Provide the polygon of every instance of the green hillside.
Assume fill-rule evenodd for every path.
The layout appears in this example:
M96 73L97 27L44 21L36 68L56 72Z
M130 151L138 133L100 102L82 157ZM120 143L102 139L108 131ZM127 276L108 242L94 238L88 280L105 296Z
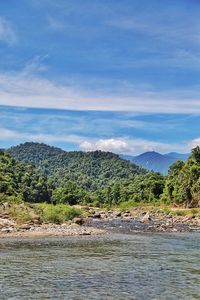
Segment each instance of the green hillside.
M178 161L173 164L170 168L169 173L166 179L164 192L163 195L163 199L180 204L185 204L189 206L200 206L200 147L197 147L192 150L192 154L186 162Z
M50 158L58 155L64 153L62 149L50 146L43 143L39 143L27 142L26 143L17 145L10 148L7 151L10 155L14 157L18 160L23 162L23 163L27 164L31 162L35 165L39 165L39 163Z
M80 186L87 190L94 191L99 188L104 187L119 179L126 179L131 178L136 175L143 175L146 171L132 163L122 159L118 155L108 152L104 152L98 151L85 153L80 151L68 152L44 144L34 143L27 143L11 148L7 152L17 159L25 163L33 163L43 174L48 175L55 186L63 186L68 180L75 182Z
M148 172L132 163L122 159L118 155L108 152L95 151L86 153L80 151L69 152L43 144L33 143L25 143L7 150L8 155L1 151L0 155L0 194L9 197L15 197L32 202L46 202L76 204L79 203L91 203L100 205L105 204L107 205L118 204L122 202L149 202L162 200L168 203L174 203L189 206L199 206L200 200L200 147L193 149L190 157L186 162L178 161L171 166L167 178L156 172ZM10 154L15 157L11 158Z
M10 156L2 151L0 151L0 200L4 201L10 199L17 200L24 200L32 202L49 201L49 194L47 186L47 181L46 177L40 174L34 169L32 165L25 165Z

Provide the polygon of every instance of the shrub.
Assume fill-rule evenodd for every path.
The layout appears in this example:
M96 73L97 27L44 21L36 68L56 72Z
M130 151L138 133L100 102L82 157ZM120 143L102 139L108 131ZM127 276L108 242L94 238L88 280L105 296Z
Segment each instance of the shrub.
M13 205L12 204L8 210L9 215L16 221L17 225L21 225L29 221L31 221L32 217L29 210L28 209L25 205L21 204L22 205L14 204Z
M72 219L81 215L81 210L64 204L55 205L49 204L37 204L36 207L36 211L39 215L42 221L47 222L59 224L63 223L65 221L72 220Z

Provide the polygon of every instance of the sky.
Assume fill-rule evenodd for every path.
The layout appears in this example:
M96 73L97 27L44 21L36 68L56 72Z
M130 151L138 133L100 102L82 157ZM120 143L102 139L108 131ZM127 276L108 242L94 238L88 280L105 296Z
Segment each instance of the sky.
M200 144L200 0L57 0L0 0L0 149L28 141L43 142L71 151L76 150L91 151L96 149L123 154L135 155L147 151L157 151L163 153L174 151L183 153Z

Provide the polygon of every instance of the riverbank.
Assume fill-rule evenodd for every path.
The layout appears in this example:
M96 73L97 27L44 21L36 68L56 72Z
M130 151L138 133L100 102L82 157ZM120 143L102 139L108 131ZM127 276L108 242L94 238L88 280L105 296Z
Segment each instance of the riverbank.
M104 233L104 230L99 229L86 226L82 226L85 221L82 216L82 210L78 208L72 207L65 205L58 205L56 206L45 204L34 205L25 203L15 204L6 203L2 203L0 206L0 237L27 237L60 236L73 236L92 235L96 235Z
M180 232L190 232L195 231L200 232L200 209L188 209L166 208L161 208L149 206L140 206L142 207L137 207L127 210L122 211L118 210L103 211L95 209L90 209L88 214L87 221L91 226L102 229L109 230L117 232Z
M20 203L20 206L15 206L15 213L19 208L23 216L23 217L23 222L19 223L22 219L19 219L18 215L13 218L13 208L8 204L2 204L0 212L0 237L32 237L55 236L71 236L94 235L104 234L111 231L128 233L135 232L188 232L195 231L200 232L200 213L199 209L195 209L188 210L172 208L164 208L148 206L135 207L128 210L122 210L117 209L107 210L93 207L81 206L72 208L81 212L80 216L72 218L72 220L65 221L60 222L60 224L55 224L51 222L44 222L36 213L32 206L30 207ZM24 217L28 215L29 219Z
M3 227L1 230L0 234L0 238L13 237L31 238L40 237L54 237L75 236L96 235L104 234L105 230L101 229L84 226L81 226L77 224L73 223L73 224L64 223L60 225L56 224L49 224L33 225L25 224L25 225L18 228L14 227L16 226L10 227ZM1 223L1 218L0 220L0 225Z

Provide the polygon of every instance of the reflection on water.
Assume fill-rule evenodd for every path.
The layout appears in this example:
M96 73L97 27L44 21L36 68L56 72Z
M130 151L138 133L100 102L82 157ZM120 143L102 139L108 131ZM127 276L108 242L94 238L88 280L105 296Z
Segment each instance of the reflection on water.
M28 240L5 239L1 241L0 249L1 253L0 274L1 290L0 299L98 299L170 299L200 299L200 237L198 233L185 234L137 234L133 235L119 234L109 235L105 237L55 238Z

